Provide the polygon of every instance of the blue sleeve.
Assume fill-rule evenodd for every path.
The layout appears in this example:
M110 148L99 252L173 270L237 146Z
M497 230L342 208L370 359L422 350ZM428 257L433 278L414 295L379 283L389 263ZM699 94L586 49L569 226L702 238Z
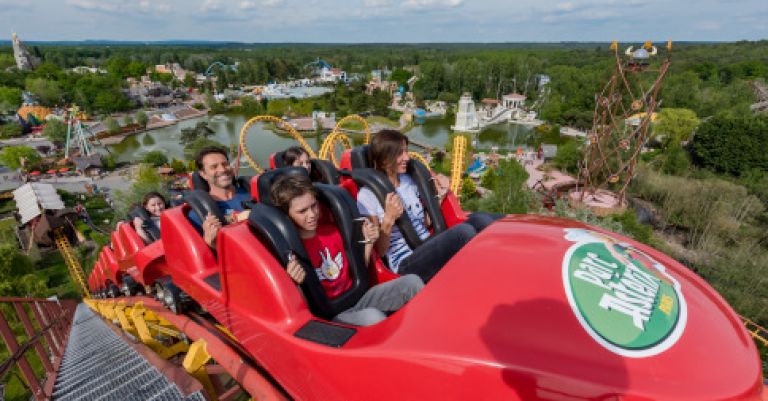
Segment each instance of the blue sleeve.
M192 224L198 232L202 233L202 220L197 214L194 210L191 210L188 215L188 218Z

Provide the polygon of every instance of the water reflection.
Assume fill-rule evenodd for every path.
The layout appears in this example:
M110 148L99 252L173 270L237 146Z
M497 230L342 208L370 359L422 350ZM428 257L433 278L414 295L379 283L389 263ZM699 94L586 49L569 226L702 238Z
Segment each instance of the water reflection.
M240 130L247 120L243 116L229 115L225 120L219 117L213 120L206 116L182 121L174 125L128 137L122 143L110 146L110 150L117 155L118 162L129 162L139 160L150 150L163 150L169 159L184 159L183 146L180 142L180 133L183 128L194 127L199 121L207 121L215 133L209 138L228 146L238 143ZM275 133L264 124L256 124L250 129L247 146L253 158L262 166L268 166L269 154L297 144L289 135ZM519 146L524 146L532 131L529 127L512 124L502 124L488 128L475 136L476 145L483 150L497 145L502 149L513 149ZM446 144L450 130L451 121L440 119L428 119L424 125L416 126L406 133L413 140L436 147L442 147ZM320 137L308 137L306 141L318 151L326 133ZM353 135L352 140L355 145L361 144L364 138L362 135Z

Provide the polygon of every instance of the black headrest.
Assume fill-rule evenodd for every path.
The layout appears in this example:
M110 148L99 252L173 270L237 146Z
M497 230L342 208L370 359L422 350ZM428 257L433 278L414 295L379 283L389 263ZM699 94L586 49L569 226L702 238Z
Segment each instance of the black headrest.
M222 224L226 224L226 220L223 213L217 204L209 194L208 192L197 189L195 189L184 194L184 200L189 204L191 208L199 217L202 222L209 213L218 219Z
M147 234L153 242L160 239L160 231L156 224L152 224L151 217L147 211L143 207L139 206L134 206L128 213L128 219L132 222L134 218L139 217L142 221L142 228Z
M201 177L198 171L194 171L191 176L192 186L194 190L199 190L203 191L208 192L210 191L210 187L207 181Z
M387 193L396 192L392 184L386 176L381 172L371 168L357 168L348 172L358 187L368 187L373 193L384 208ZM396 220L396 224L411 249L414 249L423 243L406 213L404 213Z
M368 168L372 167L370 159L370 145L361 145L353 148L350 153L350 158L351 164L353 169L360 168Z
M339 173L333 163L327 160L315 159L311 159L310 162L312 166L312 170L310 176L313 182L319 182L334 185L339 185Z
M210 192L210 187L208 183L204 178L200 176L199 171L194 171L191 176L192 184L194 190L201 190L205 192ZM247 176L239 176L234 178L234 184L236 187L244 189L250 192L250 181L251 177Z
M438 234L448 229L442 213L440 204L438 201L438 196L436 188L432 181L432 176L428 169L419 161L412 159L407 163L407 172L413 180L419 192L420 198L424 206L425 210L428 214L432 223L433 234Z
M280 264L286 266L288 262L288 255L292 250L306 272L306 278L301 287L308 301L310 310L318 317L331 319L339 313L355 305L368 288L367 268L364 259L363 247L359 243L362 239L361 229L355 225L355 218L359 217L354 201L343 189L325 184L314 184L318 191L319 201L325 204L334 216L343 240L352 284L348 290L333 299L327 297L312 265L295 226L289 217L273 206L261 203L253 205L249 217L249 223L253 232L273 254Z
M128 211L128 216L129 220L133 220L134 218L138 217L144 220L146 220L150 219L150 215L149 214L143 207L137 205L133 207Z
M280 177L284 175L296 174L308 176L308 174L306 169L302 167L296 167L293 166L289 167L284 167L266 171L257 177L257 188L260 202L272 205L271 194L271 188L274 182Z
M275 153L273 157L274 163L276 168L286 167L285 160L285 151L280 151Z

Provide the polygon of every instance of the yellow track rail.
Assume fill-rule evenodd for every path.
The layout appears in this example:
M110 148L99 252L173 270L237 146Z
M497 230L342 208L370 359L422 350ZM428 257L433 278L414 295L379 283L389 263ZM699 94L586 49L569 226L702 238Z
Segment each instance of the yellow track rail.
M362 117L356 114L352 114L354 115L349 115L343 118L337 123L332 132L340 133L343 125L350 121L356 121L362 124L365 134L365 138L364 143L369 145L371 138L371 133L368 122Z
M750 333L755 340L761 343L765 346L768 346L768 330L760 326L754 322L742 316L740 316L746 328Z
M338 168L340 164L334 151L337 143L341 144L345 150L352 149L352 144L350 138L345 134L334 131L324 140L318 153L318 158L324 160L330 160Z
M407 153L409 154L410 158L417 160L423 164L428 169L430 169L429 164L425 158L419 153L417 152L411 151Z
M368 123L364 118L355 114L346 116L339 121L331 132L322 143L318 156L319 159L332 161L337 168L338 168L340 164L334 151L337 144L341 144L344 149L348 150L352 148L352 142L348 135L347 135L341 131L343 125L350 121L356 121L362 124L365 135L365 144L370 143L371 133Z
M281 118L267 115L259 115L248 120L242 128L240 132L239 145L242 152L251 168L257 173L263 172L265 170L260 166L259 166L251 156L246 144L246 140L248 132L252 125L258 122L272 122L279 128L285 129L307 152L310 156L310 158L317 158L316 153L304 139L299 132L294 129L291 125Z
M451 191L459 197L462 183L462 174L464 170L464 163L467 141L465 137L461 135L457 135L454 139L453 143L452 162L450 186Z
M62 255L68 268L72 280L78 288L84 298L90 298L91 296L88 287L84 272L78 260L75 256L71 248L69 241L61 228L54 231L54 240Z

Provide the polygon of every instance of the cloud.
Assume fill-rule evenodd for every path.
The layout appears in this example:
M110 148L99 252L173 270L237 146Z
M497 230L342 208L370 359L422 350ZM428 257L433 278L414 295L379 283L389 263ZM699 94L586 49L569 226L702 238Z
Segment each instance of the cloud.
M365 0L364 3L365 7L376 7L374 8L386 7L392 5L392 1L390 0Z
M445 7L452 8L457 7L462 4L463 0L405 0L402 2L402 6L408 8L414 8L418 9L434 7Z
M205 13L212 12L216 12L220 11L224 8L223 7L220 0L204 0L201 6L200 7L200 11Z
M117 2L106 0L99 1L95 0L68 0L67 3L73 6L77 9L93 12L98 12L106 14L129 14L133 13L150 14L159 12L164 13L171 11L171 6L163 1L140 0L134 4Z
M119 4L111 3L107 1L87 0L68 0L68 4L72 5L76 8L83 10L93 11L110 12L115 12L119 8Z
M263 0L262 3L265 6L271 7L279 5L283 3L285 1L283 0Z
M239 8L243 10L247 10L254 9L257 7L256 3L252 1L241 1L239 5Z

